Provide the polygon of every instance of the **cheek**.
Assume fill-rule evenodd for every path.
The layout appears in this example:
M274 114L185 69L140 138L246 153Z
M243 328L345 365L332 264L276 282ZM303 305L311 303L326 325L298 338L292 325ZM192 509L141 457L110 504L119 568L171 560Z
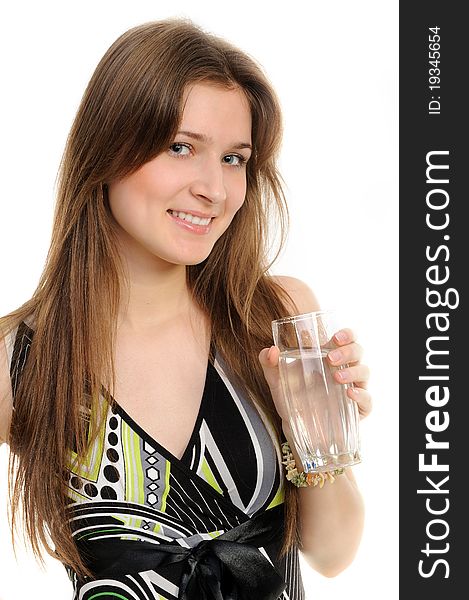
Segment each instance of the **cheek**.
M237 186L236 192L233 196L233 199L231 204L231 208L233 215L242 207L245 201L246 194L247 188L246 182L245 180Z
M229 211L234 215L243 205L245 201L246 197L247 186L246 177L238 178L231 183L231 189L228 196L229 207Z
M109 203L111 211L118 222L122 225L122 221L129 222L149 218L152 211L159 208L157 200L164 198L168 183L166 179L156 172L151 163L147 163L136 172L122 180L110 184L109 189Z
M134 201L135 196L132 192L132 190L127 181L109 185L109 204L112 215L119 225L125 228L135 215L138 203Z
M232 193L229 198L225 207L225 223L223 228L223 232L227 230L231 225L233 220L238 212L242 207L245 201L246 189L247 187L243 186L238 188L237 193Z
M120 228L129 234L133 237L141 231L143 226L149 219L149 208L148 204L145 200L146 194L140 182L135 180L125 179L109 186L109 207L114 219Z

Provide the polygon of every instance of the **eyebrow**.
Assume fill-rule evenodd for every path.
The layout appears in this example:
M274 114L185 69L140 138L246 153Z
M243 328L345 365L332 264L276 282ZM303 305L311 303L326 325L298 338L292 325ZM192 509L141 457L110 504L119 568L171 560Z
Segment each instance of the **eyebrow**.
M198 141L206 143L213 143L213 139L210 137L203 134L193 132L185 130L181 130L176 133L180 134L185 135ZM252 150L252 145L248 143L244 142L236 142L230 146L236 149L241 149L248 148Z

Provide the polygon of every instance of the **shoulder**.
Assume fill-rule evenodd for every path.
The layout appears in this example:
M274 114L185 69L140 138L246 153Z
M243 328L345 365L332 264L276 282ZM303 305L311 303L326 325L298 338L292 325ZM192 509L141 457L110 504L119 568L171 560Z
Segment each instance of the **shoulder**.
M0 338L0 445L8 439L8 434L12 413L13 402L10 377L9 358L7 350L6 340L4 338Z
M278 275L271 278L285 290L296 305L296 308L292 306L291 308L298 314L315 311L320 309L319 303L314 293L307 283L297 278L289 276Z
M14 378L16 384L27 357L36 325L36 319L31 315L23 319L7 332L0 332L0 445L8 440L10 426L13 413L14 394L12 382Z

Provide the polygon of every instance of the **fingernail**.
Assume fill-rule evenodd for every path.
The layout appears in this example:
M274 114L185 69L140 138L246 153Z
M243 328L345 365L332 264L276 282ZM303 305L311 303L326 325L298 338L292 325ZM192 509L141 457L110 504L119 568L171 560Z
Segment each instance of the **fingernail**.
M269 361L272 355L272 350L274 347L275 346L271 346L269 349L267 356L267 358Z
M329 359L333 362L335 362L339 361L342 357L342 353L338 350L335 350L328 353L328 355Z
M340 331L335 334L336 339L340 342L344 342L347 341L347 335L344 331Z

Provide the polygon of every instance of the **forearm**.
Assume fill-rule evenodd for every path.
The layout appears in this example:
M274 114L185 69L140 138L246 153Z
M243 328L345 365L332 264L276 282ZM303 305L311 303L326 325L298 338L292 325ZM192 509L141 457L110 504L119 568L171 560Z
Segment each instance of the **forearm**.
M364 521L364 504L351 469L347 468L343 475L338 475L333 483L326 482L322 488L318 486L312 487L299 488L299 525L302 555L311 567L326 576L331 577L336 575L346 568L352 561L360 544ZM299 470L301 470L301 462L295 450L290 431L286 435Z

